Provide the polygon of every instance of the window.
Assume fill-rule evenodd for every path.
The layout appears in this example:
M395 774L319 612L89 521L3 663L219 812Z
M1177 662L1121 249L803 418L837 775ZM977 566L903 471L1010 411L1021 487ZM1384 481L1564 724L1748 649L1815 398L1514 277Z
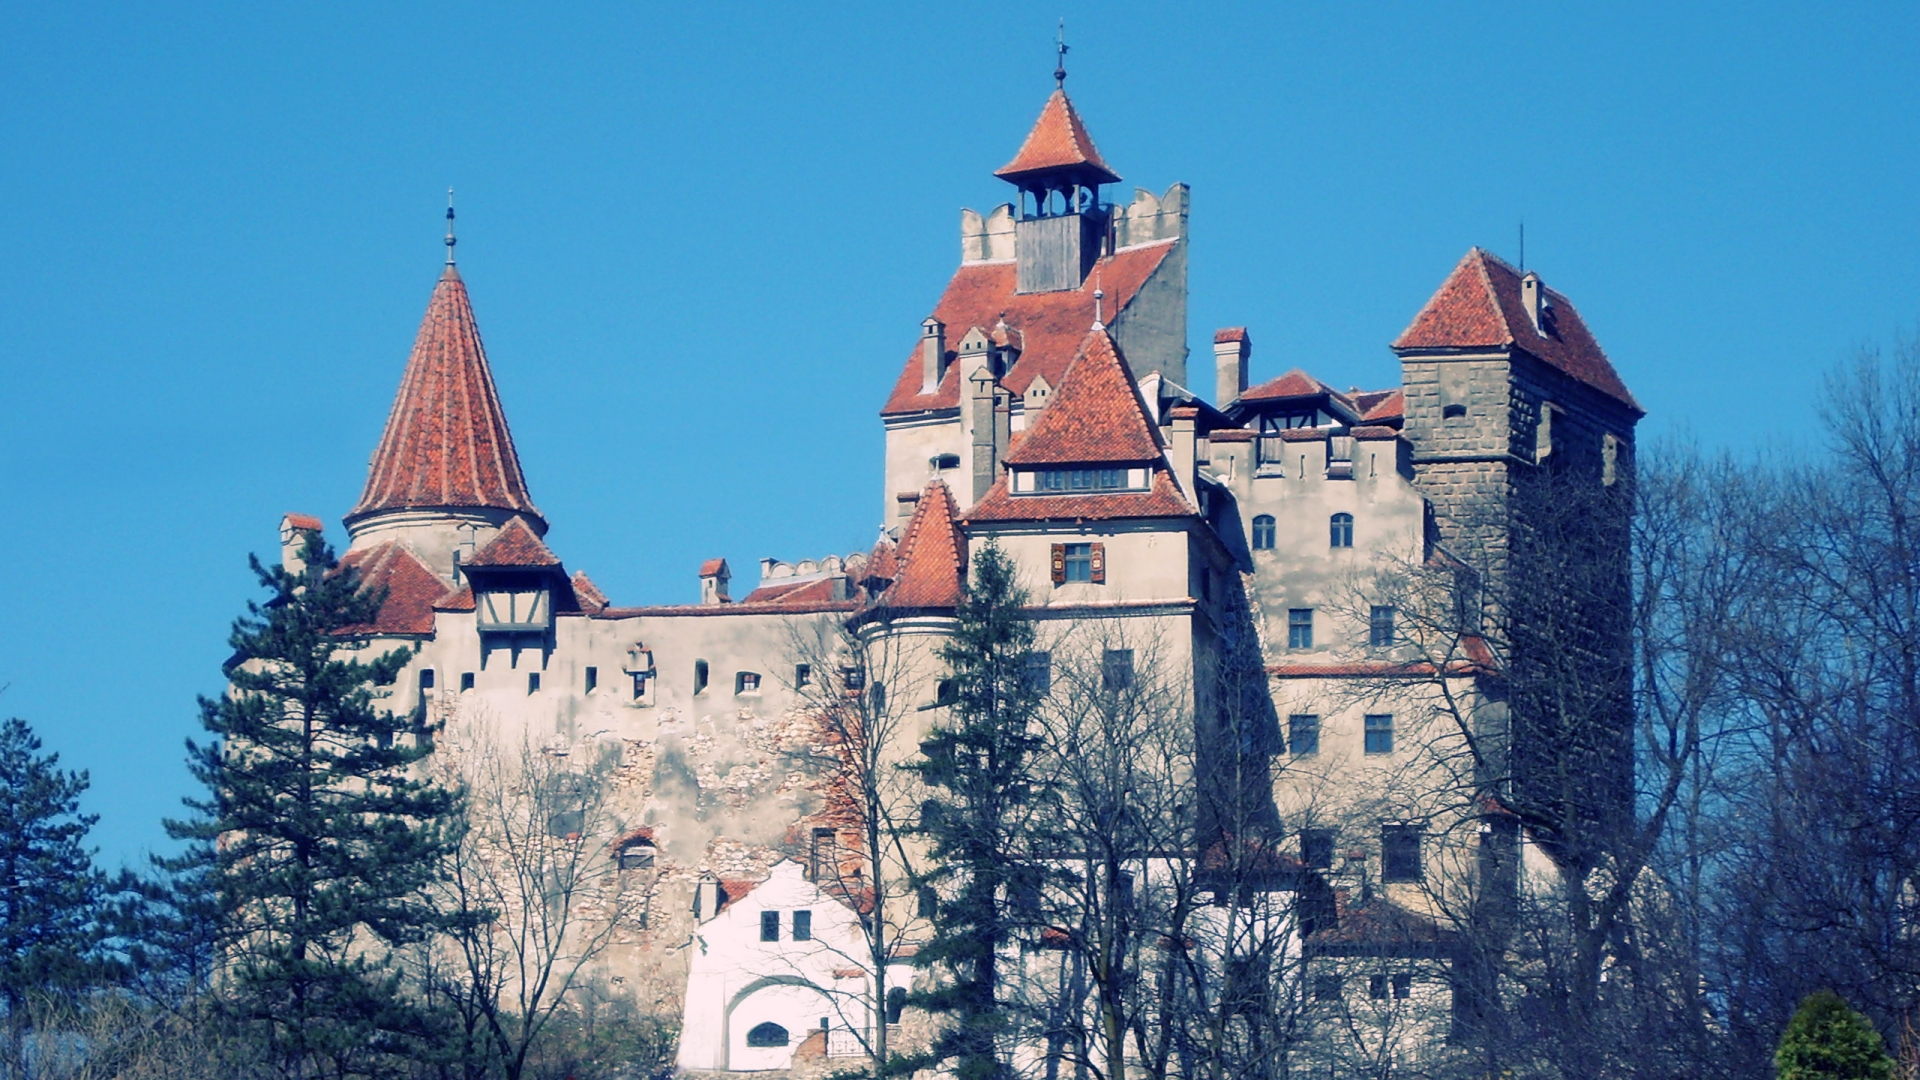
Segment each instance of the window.
M958 679L949 679L937 680L934 704L938 706L950 706L958 702L959 696L959 686Z
M885 713L887 698L885 685L877 681L872 684L869 692L871 712L875 715L881 715Z
M1313 609L1289 609L1288 647L1295 649L1307 649L1313 647Z
M1324 1001L1339 1001L1342 997L1342 979L1338 976L1316 976L1313 983L1315 1000Z
M419 688L424 691L434 689L436 679L434 669L428 669L422 669L419 673Z
M791 1042L788 1030L774 1022L768 1021L755 1026L748 1031L745 1042L749 1048L756 1048L786 1047Z
M460 679L460 689L464 691L473 690L475 683L475 674L472 672L462 672Z
M706 660L696 660L694 664L694 684L693 693L697 695L705 691L709 682L709 666Z
M777 942L779 938L779 928L780 918L778 912L769 910L761 912L760 923L760 941L765 942Z
M1288 721L1288 750L1291 755L1302 756L1317 754L1319 747L1320 719L1317 715L1303 714L1292 714Z
M1104 545L1100 543L1052 544L1052 581L1056 585L1072 582L1084 582L1102 585L1105 581L1105 568Z
M906 1002L907 990L903 987L895 986L889 988L886 997L886 1023L895 1024L899 1023Z
M811 941L811 910L797 910L792 913L792 920L791 939L795 941Z
M1387 976L1383 974L1374 974L1369 977L1369 997L1378 1000L1387 998L1388 994Z
M1048 469L1039 471L1039 489L1048 493L1077 493L1097 491L1126 490L1133 486L1129 481L1129 470L1124 468L1094 468L1090 469Z
M1397 1000L1406 1000L1410 998L1411 984L1411 975L1403 973L1392 975L1390 980L1393 998Z
M937 917L939 903L937 891L929 886L922 886L917 891L917 915L921 918L931 919Z
M1252 521L1252 545L1255 550L1272 550L1275 545L1276 525L1275 518L1270 515L1258 515Z
M1092 544L1068 544L1066 552L1066 582L1091 582Z
M585 668L585 692L591 694L596 690L598 681L598 674L597 667L590 666Z
M735 684L735 695L759 692L761 675L754 672L741 671L736 673Z
M794 685L796 689L808 687L812 681L810 664L797 664L795 668Z
M833 871L833 856L836 834L832 828L814 828L812 832L812 838L809 859L811 876L816 882L824 880L823 876Z
M654 845L646 839L632 839L623 844L619 850L617 864L619 870L630 870L649 869L653 867L656 853Z
M931 461L934 470L939 471L951 470L959 468L960 462L959 455L949 453L935 456Z
M529 673L527 681L527 693L530 695L538 692L541 687L541 677L539 673Z
M1027 654L1023 663L1022 676L1025 689L1036 696L1044 695L1050 691L1050 653L1046 651L1035 651Z
M632 698L637 701L645 697L647 692L648 676L644 673L633 673L632 678Z
M1132 686L1134 671L1133 665L1134 654L1132 649L1107 649L1104 654L1102 666L1103 688L1110 691L1123 690Z
M1332 829L1304 829L1300 835L1302 862L1310 869L1330 869L1333 860L1335 837Z
M859 691L865 688L865 674L863 669L857 666L847 666L840 669L842 685L846 691Z
M1369 628L1369 643L1372 647L1381 648L1392 646L1395 642L1395 607L1376 605L1371 608Z
M1421 853L1422 830L1417 826L1401 824L1382 825L1382 880L1388 882L1420 882L1423 876Z
M1336 548L1351 548L1353 544L1353 519L1352 515L1344 513L1333 514L1330 520L1330 546Z
M1364 721L1364 752L1369 755L1388 754L1392 752L1394 747L1394 735L1393 716L1389 714L1366 714Z

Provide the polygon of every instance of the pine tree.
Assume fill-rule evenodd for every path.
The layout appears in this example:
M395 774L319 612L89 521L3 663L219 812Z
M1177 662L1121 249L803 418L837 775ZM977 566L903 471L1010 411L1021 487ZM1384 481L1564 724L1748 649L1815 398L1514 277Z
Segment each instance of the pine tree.
M1894 1064L1886 1052L1882 1038L1867 1019L1832 991L1821 991L1807 997L1785 1028L1775 1059L1778 1080L1891 1080Z
M312 534L299 573L251 562L270 598L236 621L225 671L231 690L219 699L201 699L202 724L214 741L189 745L191 771L211 792L191 821L168 823L173 836L201 844L224 923L219 934L219 1000L224 1015L289 1076L350 1075L380 1071L383 1055L404 1051L424 1029L424 1019L402 990L391 950L424 939L438 920L422 897L452 845L447 823L457 808L456 794L415 777L411 767L430 750L411 719L381 707L381 687L392 685L411 653L402 647L365 660L363 629L374 622L384 597L361 589L358 575Z
M40 755L42 744L23 720L13 718L0 725L0 1007L4 1007L12 1047L18 1049L29 1022L29 1001L35 994L72 989L85 984L96 971L95 949L99 942L97 911L104 881L83 841L97 817L79 813L79 799L90 784L86 773L58 769L58 754Z
M947 982L913 999L922 1007L950 1018L930 1053L932 1060L953 1061L957 1080L990 1080L1005 1074L995 1046L1010 1024L998 968L999 955L1021 925L1022 904L1039 890L1036 865L1017 856L1031 841L1030 809L1040 798L1031 788L1033 756L1041 743L1033 724L1039 693L1028 667L1036 634L1012 562L990 541L975 558L971 584L957 610L958 627L939 655L950 669L957 690L946 721L936 725L922 746L924 758L910 766L936 794L923 805L917 831L927 839L930 870L923 883L938 899L931 940L918 952L918 963L944 970Z

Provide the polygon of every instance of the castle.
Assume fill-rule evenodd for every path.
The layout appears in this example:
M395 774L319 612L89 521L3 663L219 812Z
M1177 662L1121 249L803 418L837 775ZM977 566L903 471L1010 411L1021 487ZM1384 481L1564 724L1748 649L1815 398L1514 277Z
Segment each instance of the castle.
M1016 563L1036 620L1056 634L1098 625L1104 677L1125 681L1146 661L1179 677L1201 748L1256 779L1259 828L1289 869L1286 888L1322 897L1316 924L1297 934L1296 953L1325 959L1310 985L1312 1001L1362 997L1386 1009L1427 1004L1429 1025L1445 1025L1462 979L1448 953L1451 882L1467 890L1511 869L1521 837L1491 792L1522 784L1552 726L1528 725L1525 693L1506 677L1527 662L1523 636L1488 633L1476 612L1565 608L1568 599L1521 582L1540 516L1561 493L1538 477L1566 474L1599 489L1625 486L1640 409L1571 303L1539 278L1474 248L1452 270L1391 346L1403 364L1400 386L1341 390L1298 369L1253 382L1253 337L1242 327L1213 333L1212 371L1193 387L1186 318L1189 192L1183 184L1110 202L1120 177L1102 158L1062 84L1000 177L1015 197L985 214L962 211L960 265L912 339L879 412L885 432L884 534L872 551L760 565L757 586L739 596L723 559L700 566L698 603L620 607L545 543L548 525L529 493L451 245L348 529L347 561L386 596L370 645L418 649L395 697L450 747L464 722L565 755L593 745L619 759L624 787L606 854L653 897L645 925L620 936L605 968L685 1013L681 1064L702 1069L784 1068L807 1031L869 1026L873 1012L828 1005L833 981L870 976L805 944L854 925L850 907L823 889L823 861L860 863L859 846L816 818L817 798L780 764L781 733L825 673L797 646L877 610L914 657L884 691L924 729L947 703L935 651L965 587L970 557L991 540ZM1616 723L1576 799L1590 818L1630 795L1631 763ZM1439 566L1487 595L1473 616L1436 615L1411 577ZM1434 780L1450 739L1501 733L1500 777L1483 762ZM1603 668L1621 630L1615 614L1565 612ZM1624 558L1597 542L1592 559L1605 586L1625 588ZM294 513L281 524L290 563L319 519ZM1250 659L1258 692L1250 704L1228 676ZM1623 516L1588 531L1620 535Z

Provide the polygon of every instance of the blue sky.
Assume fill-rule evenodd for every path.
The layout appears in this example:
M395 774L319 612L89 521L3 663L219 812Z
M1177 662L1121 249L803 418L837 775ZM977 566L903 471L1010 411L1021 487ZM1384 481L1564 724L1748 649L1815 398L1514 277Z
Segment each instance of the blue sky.
M1813 396L1824 368L1913 329L1920 306L1920 81L1911 76L1920 5L1187 5L1071 4L558 6L13 4L0 8L0 450L9 520L0 540L0 713L25 716L69 765L91 770L98 839L110 863L163 843L159 822L190 789L180 744L196 730L195 694L217 692L227 626L252 592L244 557L273 549L280 513L307 510L336 524L358 490L440 262L445 189L458 188L462 263L526 472L557 552L623 603L693 600L702 558L806 557L866 547L880 522L879 405L957 258L957 210L1006 198L991 171L1011 157L1051 87L1053 22L1067 17L1072 96L1126 190L1192 184L1192 342L1203 359L1212 327L1249 325L1257 380L1299 365L1336 384L1391 385L1398 375L1387 346L1471 244L1511 257L1524 219L1530 266L1574 300L1649 413L1643 440L1684 432L1709 448L1818 452Z

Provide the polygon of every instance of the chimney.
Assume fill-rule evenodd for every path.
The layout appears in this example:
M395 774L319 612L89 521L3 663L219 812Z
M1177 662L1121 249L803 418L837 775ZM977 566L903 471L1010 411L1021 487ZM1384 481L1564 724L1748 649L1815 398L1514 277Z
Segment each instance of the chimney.
M1542 317L1545 301L1541 279L1536 273L1529 271L1521 278L1520 289L1522 306L1529 318L1535 333L1544 336Z
M1170 414L1172 431L1168 443L1168 458L1177 483L1194 509L1199 511L1196 470L1197 439L1196 424L1199 408L1189 405L1173 407Z
M923 369L921 394L931 394L936 390L944 374L945 366L945 326L938 319L930 317L922 323L923 331L921 346Z
M730 571L724 558L718 558L705 561L700 568L701 605L717 605L731 602L728 591L728 584L730 580Z
M298 576L304 572L306 565L303 555L309 536L320 534L323 530L323 522L311 515L296 513L285 514L280 525L281 559L282 567L290 574Z
M1217 380L1215 406L1223 410L1247 388L1251 341L1245 327L1232 327L1217 330L1214 339Z
M963 442L970 448L971 485L967 491L966 506L977 502L991 485L997 468L996 436L999 425L994 406L998 385L990 365L990 338L980 327L974 327L961 339L958 349L958 361L962 393Z

